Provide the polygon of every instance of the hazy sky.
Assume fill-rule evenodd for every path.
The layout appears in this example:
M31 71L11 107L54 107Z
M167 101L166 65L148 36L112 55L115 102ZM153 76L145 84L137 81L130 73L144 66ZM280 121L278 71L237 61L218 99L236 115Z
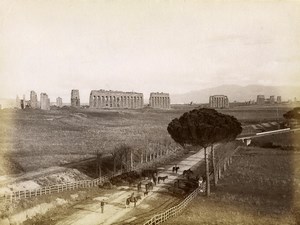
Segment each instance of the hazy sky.
M0 5L0 98L14 98L25 93L28 99L30 90L47 93L53 102L58 95L62 97L64 102L69 102L71 89L80 89L81 101L86 103L91 89L105 89L143 92L147 100L151 91L162 91L172 93L181 93L224 84L300 85L300 2L274 1L264 2L228 1L224 3L213 1L130 1L122 0L118 1L40 0L1 0Z

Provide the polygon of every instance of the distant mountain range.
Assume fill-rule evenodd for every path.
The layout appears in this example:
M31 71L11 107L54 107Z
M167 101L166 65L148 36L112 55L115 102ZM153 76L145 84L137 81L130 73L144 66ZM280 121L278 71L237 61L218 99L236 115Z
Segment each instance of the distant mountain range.
M230 102L236 101L241 102L253 100L256 100L257 95L265 95L265 98L269 98L271 94L272 95L278 96L282 96L282 101L286 101L290 99L293 100L295 96L300 101L300 86L275 86L253 85L244 86L234 85L224 85L215 87L204 89L196 91L192 91L187 93L181 94L170 94L172 104L176 104L189 103L191 102L196 103L209 103L209 96L214 95L224 95L228 96Z

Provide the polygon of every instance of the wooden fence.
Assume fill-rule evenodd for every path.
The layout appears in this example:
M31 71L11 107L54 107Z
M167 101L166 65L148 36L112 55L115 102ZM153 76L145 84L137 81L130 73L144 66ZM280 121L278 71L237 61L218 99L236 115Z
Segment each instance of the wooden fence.
M179 214L197 195L202 189L201 187L198 187L190 194L180 203L177 205L170 208L164 212L157 214L143 224L144 225L156 225L166 221L166 220Z
M224 171L225 173L227 169L232 162L234 160L232 159L234 154L239 150L241 146L238 146L228 155L218 160L218 162L216 164L215 169L214 180L215 178L217 182L220 178L221 180L222 174Z
M74 190L80 188L86 188L95 187L102 184L110 179L111 177L116 176L121 174L119 171L118 173L111 176L103 176L99 178L91 180L83 180L75 182L60 184L50 186L46 186L41 188L30 190L24 190L12 192L1 197L0 201L7 203L11 203L18 200L33 197L49 194L57 193L65 191Z
M180 203L178 205L174 206L167 210L161 213L155 215L150 219L143 224L144 225L157 225L164 222L168 219L177 215L182 212L182 211L198 194L202 189L205 192L205 183L201 184L204 188L200 187L197 188L190 194ZM222 175L222 171L225 172L227 168L232 162L232 156L237 152L240 147L239 145L235 150L228 155L219 160L216 165L218 178L220 179Z

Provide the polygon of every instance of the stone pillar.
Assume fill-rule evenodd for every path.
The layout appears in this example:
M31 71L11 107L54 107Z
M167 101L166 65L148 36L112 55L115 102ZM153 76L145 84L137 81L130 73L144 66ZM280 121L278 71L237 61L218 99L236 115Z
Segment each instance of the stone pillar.
M80 103L79 90L72 90L71 93L71 106L74 107L78 107L78 108L80 107Z
M158 107L161 108L161 97L158 97Z
M101 99L101 107L103 108L105 105L105 98L102 94Z

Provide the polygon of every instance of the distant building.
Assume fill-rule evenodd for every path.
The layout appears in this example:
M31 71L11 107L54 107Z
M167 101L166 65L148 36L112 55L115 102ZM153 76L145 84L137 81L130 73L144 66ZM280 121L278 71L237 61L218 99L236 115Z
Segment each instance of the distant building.
M270 104L275 104L275 96L270 96Z
M61 97L57 97L56 100L56 106L58 107L62 107L62 98Z
M50 110L50 99L49 99L47 94L45 93L41 93L40 96L40 108L43 110Z
M209 99L209 106L212 108L229 108L229 101L227 96L223 95L213 95L215 96L210 96Z
M264 95L257 95L257 104L260 105L264 105L265 103L265 99Z
M170 97L168 93L166 93L160 92L162 93L157 92L155 93L150 93L149 103L152 108L169 109L170 107Z
M80 107L80 103L79 90L74 90L74 88L71 92L71 106L74 107L78 108Z
M281 101L281 96L277 96L277 101L275 102L280 103L281 103L282 99Z
M30 104L31 108L35 109L38 108L38 103L37 96L36 92L32 91L30 93Z
M109 90L109 91L101 89L99 90L92 90L90 94L89 107L92 108L132 108L134 109L143 107L143 93L131 92L113 91Z

